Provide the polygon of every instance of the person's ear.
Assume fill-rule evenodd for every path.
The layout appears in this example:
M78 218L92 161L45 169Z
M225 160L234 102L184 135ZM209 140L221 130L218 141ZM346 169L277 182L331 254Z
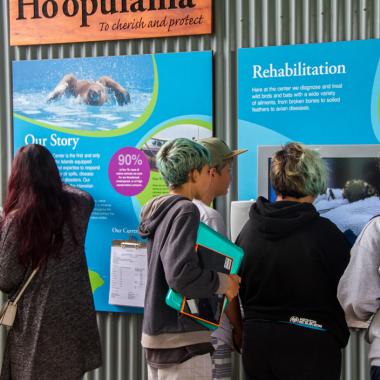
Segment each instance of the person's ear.
M216 167L211 167L210 169L210 173L211 177L215 177L217 173Z
M195 169L194 169L190 171L188 177L190 182L194 183L197 182L199 176L199 172Z

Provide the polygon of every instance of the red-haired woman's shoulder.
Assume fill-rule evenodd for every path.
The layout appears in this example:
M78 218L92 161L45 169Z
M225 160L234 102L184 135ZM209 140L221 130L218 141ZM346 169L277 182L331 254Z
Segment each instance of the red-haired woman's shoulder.
M88 204L91 209L94 207L94 201L92 196L88 193L87 192L75 187L65 184L64 186L64 190L68 195L71 199L72 199L77 203L84 204Z

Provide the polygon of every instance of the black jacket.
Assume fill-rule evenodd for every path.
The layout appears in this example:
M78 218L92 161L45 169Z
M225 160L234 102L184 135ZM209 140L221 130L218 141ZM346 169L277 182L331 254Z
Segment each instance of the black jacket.
M309 325L315 325L327 330L334 336L342 347L347 344L349 335L343 312L336 297L338 282L349 261L350 255L350 247L343 234L332 222L320 216L312 204L283 201L271 203L261 196L251 208L249 220L244 227L237 240L237 244L245 250L245 256L241 270L242 282L240 293L246 320L270 320L278 322L300 321Z

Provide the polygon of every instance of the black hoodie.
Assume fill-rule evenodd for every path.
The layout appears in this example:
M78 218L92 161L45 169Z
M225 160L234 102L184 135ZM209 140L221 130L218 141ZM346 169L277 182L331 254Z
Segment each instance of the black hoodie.
M246 320L266 320L278 322L297 322L302 324L327 330L334 336L342 347L347 344L349 335L343 312L336 297L338 283L349 261L350 255L350 247L343 234L331 221L320 216L312 204L284 201L271 203L261 196L251 208L249 218L237 240L237 244L245 250L245 256L241 270L242 281L240 293Z
M210 330L204 328L192 319L182 315L175 310L166 305L165 300L169 287L189 298L206 298L215 293L224 293L225 281L223 275L213 271L203 269L200 265L198 256L195 250L195 246L200 217L198 209L190 200L181 196L167 195L153 200L143 208L139 230L139 234L143 237L148 239L148 274L145 298L142 343L144 348L159 349L181 347L210 341Z

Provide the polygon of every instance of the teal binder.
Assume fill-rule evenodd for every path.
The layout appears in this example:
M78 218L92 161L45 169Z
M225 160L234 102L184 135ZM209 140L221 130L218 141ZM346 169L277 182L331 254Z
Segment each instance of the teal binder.
M204 268L209 269L228 274L237 274L239 270L244 254L242 249L220 234L201 222L199 226L196 243L195 250L199 257L201 264ZM227 297L224 295L213 295L212 297L203 299L188 299L170 288L165 299L167 305L187 316L193 318L202 325L214 331L219 326L222 313L227 304Z

